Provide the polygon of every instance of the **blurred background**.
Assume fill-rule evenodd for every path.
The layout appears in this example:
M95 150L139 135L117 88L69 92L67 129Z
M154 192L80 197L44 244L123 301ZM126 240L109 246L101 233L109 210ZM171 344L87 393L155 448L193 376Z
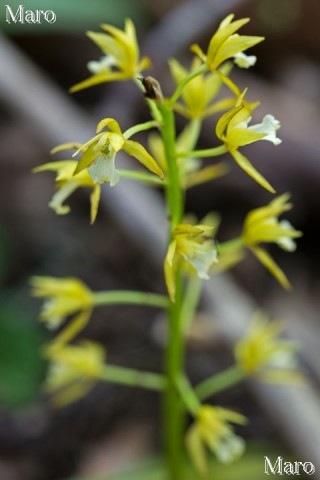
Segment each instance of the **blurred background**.
M187 66L191 57L188 46L196 42L205 47L220 20L229 12L252 18L241 33L265 36L267 40L253 50L259 61L250 71L233 71L233 78L243 89L247 86L250 100L260 99L262 104L255 115L257 121L269 112L281 121L280 137L284 141L277 149L262 141L248 148L248 156L279 193L290 191L295 208L287 216L293 225L304 232L294 256L271 248L272 255L286 272L294 287L290 295L282 291L268 273L250 255L224 281L237 292L230 303L236 316L240 302L254 309L257 304L283 320L290 338L300 340L301 361L311 381L303 391L283 390L280 396L249 385L238 387L219 397L220 404L239 409L250 418L250 426L241 432L248 440L248 454L236 470L217 467L216 478L256 479L263 474L263 457L268 452L276 458L281 453L291 458L318 463L320 459L316 446L320 444L320 362L319 283L320 87L320 4L318 0L152 0L93 0L65 1L25 0L25 9L53 9L57 17L55 24L6 24L4 2L0 7L0 282L0 478L4 480L42 480L123 478L111 475L118 469L158 453L161 440L159 425L161 408L157 395L108 385L99 385L85 398L58 411L51 407L41 389L47 367L39 350L50 335L37 321L40 303L30 298L28 283L30 275L78 276L94 289L137 289L164 292L161 264L164 252L159 236L165 235L166 221L159 213L159 193L151 197L123 181L118 195L106 186L96 225L90 227L88 197L84 191L72 195L70 215L57 217L47 206L53 191L53 179L50 174L32 175L31 168L50 160L49 149L66 141L85 141L93 136L96 123L103 117L116 117L124 129L148 116L142 95L127 83L101 85L72 95L67 94L69 87L88 76L87 61L99 58L100 52L84 33L87 29L97 31L101 22L123 27L124 18L131 17L136 24L142 54L150 56L154 67L150 74L161 82L165 94L171 92L173 85L165 59L175 56ZM95 313L83 336L103 343L107 348L109 362L160 371L162 358L161 319L153 310L125 307L104 309ZM269 202L271 197L235 166L226 178L190 190L187 197L188 210L201 217L213 210L222 214L219 241L238 235L248 210ZM188 367L191 377L196 381L230 364L232 356L226 324L217 328L207 312L201 329L189 345ZM201 148L211 147L215 143L212 121L207 121L201 137ZM136 474L128 478L156 478L157 464L152 463ZM9 4L15 12L21 2L11 0ZM154 226L147 225L159 214L160 221ZM216 299L218 307L227 295ZM184 124L179 118L178 129Z

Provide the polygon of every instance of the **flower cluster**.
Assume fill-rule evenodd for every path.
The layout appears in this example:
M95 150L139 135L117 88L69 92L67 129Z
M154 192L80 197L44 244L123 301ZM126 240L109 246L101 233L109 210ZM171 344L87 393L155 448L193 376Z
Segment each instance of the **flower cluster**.
M212 264L217 262L217 250L214 242L212 239L213 228L205 225L194 225L182 224L177 226L173 233L173 240L169 246L164 265L165 277L166 283L171 301L175 302L175 277L178 269L182 262L186 262L193 272L195 272L200 279L205 280L209 278L208 272Z
M67 345L57 349L48 348L46 353L47 357L50 361L50 365L46 381L45 388L46 392L51 395L55 405L59 406L63 406L80 398L86 394L100 377L103 370L106 354L102 346L96 343L87 341L83 341L77 345Z
M301 237L302 233L298 231L286 220L279 221L278 218L281 214L291 209L292 205L288 202L290 195L286 193L274 199L266 206L254 210L248 213L243 226L242 238L244 243L254 254L259 260L271 273L286 290L290 289L290 283L285 274L274 261L267 251L260 246L261 243L275 243L284 250L291 252L295 250L296 246L294 239Z
M87 32L88 37L100 48L104 55L99 61L92 61L88 63L88 68L93 75L87 79L81 82L72 87L70 91L75 92L101 83L121 80L134 79L141 71L150 67L150 60L144 56L140 61L139 56L139 47L137 41L135 28L133 23L129 18L125 22L125 27L123 31L111 25L105 24L101 25L102 30L107 33Z
M300 381L303 375L297 370L297 346L295 342L287 340L282 340L278 338L279 334L282 330L280 322L269 322L266 316L261 312L257 312L252 319L250 328L246 335L237 344L235 348L235 354L238 365L246 375L252 375L256 376L263 381L272 382L281 382Z
M190 428L186 436L186 443L188 451L193 462L198 471L203 475L207 473L206 447L223 463L229 463L240 458L243 453L245 448L245 444L243 440L235 434L233 428L230 423L245 425L247 421L246 417L231 410L226 409L209 405L203 405L199 411L195 422Z
M57 336L45 349L45 355L50 362L46 389L57 405L64 405L81 397L99 380L153 389L167 393L167 420L171 477L178 480L176 453L180 447L182 418L178 418L183 408L196 418L186 434L186 446L195 467L202 474L207 474L207 452L211 452L222 462L227 463L238 459L244 451L244 441L235 434L233 424L244 425L248 419L233 411L199 402L251 375L269 381L288 381L302 378L296 367L296 344L279 338L280 324L268 320L261 312L256 315L248 332L235 346L235 366L205 380L194 388L183 371L183 339L195 314L200 295L201 281L208 279L210 274L230 268L240 262L250 250L284 288L289 289L290 284L285 274L261 244L273 243L290 253L296 249L295 239L303 235L286 220L279 220L279 216L291 209L288 194L281 195L266 205L247 213L240 236L220 244L214 239L219 222L217 214L208 215L201 223L185 218L185 191L189 188L218 178L229 172L227 162L205 163L206 159L229 153L240 168L256 182L272 194L276 191L241 151L243 147L261 140L278 146L281 142L277 135L281 123L270 113L254 125L251 118L259 103L246 99L247 89L239 88L230 77L234 65L245 69L255 65L257 58L244 52L263 41L263 37L240 35L239 30L249 22L248 18L236 20L231 13L222 21L211 39L205 53L197 44L190 48L195 54L188 69L173 58L168 63L176 86L171 98L165 96L158 81L150 76L142 77L141 72L150 66L149 58L141 58L134 25L129 19L125 21L124 30L105 24L101 26L103 33L88 32L89 37L103 52L101 60L89 62L90 77L71 88L72 93L104 82L131 80L145 93L152 120L123 130L114 118L106 117L98 123L95 135L85 143L66 143L53 149L52 154L73 149L72 157L38 166L33 172L53 171L56 175L56 191L48 205L59 215L68 214L71 208L65 203L74 191L83 187L91 189L91 224L96 220L102 186L107 183L114 188L123 177L164 188L169 220L169 241L164 263L164 278L167 289L167 295L127 291L93 292L77 278L32 277L32 295L45 300L39 319L52 329L61 329ZM165 375L105 364L106 353L103 347L92 342L72 343L87 323L95 306L125 303L167 309L169 321ZM203 121L219 113L215 124L216 146L202 150L197 149ZM147 171L121 169L118 164L121 151L137 160ZM156 128L149 136L149 153L142 144L131 139L134 134ZM181 114L186 125L176 134L175 113ZM222 89L229 90L227 96L221 95Z

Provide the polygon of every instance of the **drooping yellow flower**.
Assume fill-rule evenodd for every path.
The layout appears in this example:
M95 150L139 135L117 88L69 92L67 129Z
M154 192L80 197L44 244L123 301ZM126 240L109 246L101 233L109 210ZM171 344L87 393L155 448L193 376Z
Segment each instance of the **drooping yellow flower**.
M75 175L87 169L91 177L95 183L101 183L110 182L111 186L116 185L120 178L120 173L115 168L114 162L116 153L120 150L124 151L129 155L135 158L150 171L163 178L163 172L154 159L140 143L127 139L129 130L123 134L117 121L111 118L105 118L98 123L96 131L97 135L84 144L79 147L74 156L81 152L83 152L74 173ZM101 131L107 127L108 131Z
M233 411L226 409L209 405L203 405L200 409L195 422L188 431L186 437L186 444L188 452L194 465L199 472L204 475L207 473L207 466L206 449L209 449L222 463L229 463L240 458L244 451L245 447L243 439L235 435L233 428L230 423L243 425L247 422L246 417Z
M249 161L238 149L243 146L262 140L268 141L278 146L282 141L275 135L280 126L280 122L271 115L266 115L261 123L256 125L249 125L251 118L251 114L256 105L248 105L244 99L245 91L239 97L234 108L223 114L217 123L216 128L216 135L222 141L237 163L245 172L264 188L273 193L276 191L270 184L253 166Z
M297 346L295 342L286 340L282 340L278 338L279 334L282 329L280 322L268 322L268 318L261 312L257 312L252 319L251 326L247 334L237 344L235 348L235 354L238 366L248 375L254 375L263 381L272 382L282 382L286 383L291 381L296 382L302 379L302 375L297 369Z
M90 312L94 304L94 300L92 292L86 285L76 278L63 278L35 276L31 278L32 295L38 298L42 298L46 299L40 314L40 319L51 329L56 329L63 323L67 316L85 312Z
M88 37L100 48L104 55L99 61L93 61L88 63L88 68L93 75L87 79L77 84L71 88L71 92L75 92L101 83L119 80L133 79L143 70L149 68L151 64L148 58L144 57L140 60L139 57L139 47L137 41L135 28L133 23L130 19L126 19L124 31L113 26L106 24L101 25L101 29L107 33L87 32Z
M56 178L57 190L49 204L49 205L57 214L62 215L69 213L70 207L64 204L65 200L77 189L83 187L87 187L92 189L92 193L90 198L91 204L91 223L94 223L97 214L100 197L101 188L99 184L94 182L86 169L75 176L74 173L78 162L73 160L65 160L63 161L51 162L38 167L32 170L35 173L49 171L57 172Z
M175 302L175 279L178 268L182 262L186 262L197 275L200 279L205 280L209 278L208 271L213 263L217 261L217 252L215 244L212 239L213 227L199 224L194 226L186 224L179 224L173 232L173 239L169 246L164 264L165 280L171 301Z
M63 406L80 398L86 394L100 377L103 369L106 356L106 352L102 346L96 343L89 341L83 341L77 345L71 345L63 346L58 349L52 349L49 347L45 353L50 362L49 367L48 374L45 385L45 389L52 397L53 402L57 406Z
M240 53L257 44L264 40L264 37L254 36L244 36L236 33L239 29L251 20L248 18L233 21L234 14L230 14L221 22L216 32L212 37L209 44L206 55L198 45L193 45L191 48L194 53L199 56L202 61L206 64L207 68L214 71L224 62L229 59L235 57Z
M295 230L293 226L285 220L279 222L278 218L281 214L291 209L292 205L288 201L291 196L287 193L276 198L267 205L263 207L252 210L246 217L243 228L242 237L244 243L256 256L259 260L271 273L285 289L290 289L291 285L283 271L278 266L271 257L264 249L260 247L260 243L275 243L284 250L291 252L295 250L296 246L294 239L302 236L302 232Z
M186 84L182 93L182 103L175 103L174 107L177 112L190 119L203 118L231 107L235 102L234 98L228 98L212 103L216 97L222 85L222 81L216 72L212 72L207 75L202 74L197 76ZM191 65L190 71L186 70L177 60L173 59L169 62L171 73L177 85L186 77L199 68L201 63L199 59L195 58ZM220 68L223 75L227 75L231 69L231 64L226 64Z

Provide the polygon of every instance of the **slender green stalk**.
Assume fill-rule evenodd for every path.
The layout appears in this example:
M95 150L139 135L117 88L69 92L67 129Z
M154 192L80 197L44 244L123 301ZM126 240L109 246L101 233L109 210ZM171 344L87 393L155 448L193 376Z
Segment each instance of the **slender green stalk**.
M178 99L181 95L186 85L193 79L206 71L206 67L205 65L201 65L198 69L195 70L187 76L180 82L175 91L171 97L169 101L169 105L173 105Z
M111 365L106 365L103 370L99 376L100 379L108 382L113 383L135 387L145 388L152 390L161 391L165 390L167 384L166 379L163 375L149 372L140 371L123 367Z
M191 276L188 281L186 289L184 293L184 297L182 306L181 319L181 325L182 333L186 335L190 328L192 321L194 318L196 310L198 306L202 288L202 281L197 277Z
M185 375L181 375L178 380L177 385L178 390L182 398L185 405L189 411L193 416L196 416L200 408L201 404L190 383L188 379Z
M95 306L103 306L117 304L123 304L138 305L151 306L161 308L168 308L169 302L167 297L159 294L141 292L131 291L102 291L93 293L94 303Z
M161 131L165 149L166 158L168 166L169 176L167 190L166 188L168 206L170 218L171 233L181 221L183 214L184 203L183 194L180 183L179 167L176 160L175 147L175 140L176 136L175 131L175 124L173 111L165 105L161 105L161 110L163 121L162 131Z
M225 253L234 250L238 250L244 247L244 243L243 242L242 237L237 237L233 239L222 243L219 243L218 248L218 252L221 253Z
M210 377L202 382L196 387L195 391L199 399L203 400L237 384L244 380L246 378L246 374L236 365L234 365L226 370L211 377Z
M184 407L177 389L177 385L183 369L184 351L184 345L183 336L181 330L181 311L182 289L182 281L180 273L178 271L176 282L176 299L175 303L171 303L168 310L169 330L169 335L165 361L165 369L168 381L168 386L164 400L164 406L165 436L170 480L182 480L183 453L183 445L182 441L184 428Z
M135 134L142 131L148 130L155 127L159 127L159 122L155 120L154 120L135 125L132 127L126 130L123 134L126 139L128 139Z
M155 175L147 173L134 170L122 169L120 171L121 178L125 178L135 180L147 184L151 186L162 187L164 187L166 180L162 180L158 177Z
M183 472L183 445L182 441L184 426L184 407L176 386L179 378L183 369L184 353L184 341L181 329L182 281L180 269L178 269L175 280L176 284L176 298L174 303L170 302L168 310L169 331L168 340L168 344L165 356L165 370L168 381L168 385L164 400L164 407L165 437L169 476L170 480L182 480ZM166 193L167 205L169 213L170 223L169 241L172 241L172 233L177 225L181 222L184 210L184 198L180 183L180 176L175 154L175 144L176 138L174 116L172 109L165 104L161 106L161 110L163 121L161 133L164 144L169 176L166 188Z
M189 151L190 152L177 153L178 158L179 157L186 157L199 158L203 158L219 156L227 152L228 150L225 145L221 145L210 149L197 150Z

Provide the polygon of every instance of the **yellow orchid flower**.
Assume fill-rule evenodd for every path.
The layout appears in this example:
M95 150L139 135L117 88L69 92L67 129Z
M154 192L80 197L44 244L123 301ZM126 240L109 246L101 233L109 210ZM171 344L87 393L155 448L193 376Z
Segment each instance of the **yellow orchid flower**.
M40 320L44 322L48 328L53 329L60 327L68 316L75 315L67 326L52 343L52 347L56 347L69 341L82 330L89 320L94 303L93 295L91 291L86 285L76 278L63 278L35 276L31 278L32 295L38 298L42 298L46 299L40 314Z
M96 343L89 341L83 341L77 345L71 345L63 346L58 349L47 349L46 355L50 362L45 387L46 392L52 396L53 403L57 406L63 406L76 400L86 395L100 377L103 370L106 356L106 352L102 346Z
M149 68L151 64L149 59L145 57L139 60L139 47L137 41L135 28L133 23L130 19L126 19L125 24L124 31L113 26L106 24L101 25L101 29L107 33L91 32L87 32L88 37L101 49L104 55L99 61L93 61L88 63L88 68L93 75L87 79L75 85L71 88L71 92L75 92L101 83L120 80L134 79L142 70Z
M212 239L213 227L200 224L194 226L186 224L179 224L173 232L173 239L169 246L164 264L165 280L171 301L175 302L175 278L177 270L181 263L185 261L197 275L200 279L204 280L209 279L208 271L213 263L217 261L217 252L215 244Z
M206 75L202 74L197 76L186 84L182 93L182 99L183 103L175 103L174 107L177 112L190 119L203 118L229 108L234 105L235 101L232 97L218 101L212 104L212 102L216 97L222 85L222 81L215 71ZM190 72L186 69L175 59L171 59L169 62L171 73L177 85L186 77L199 68L201 61L196 57L191 64ZM231 69L231 64L226 64L220 68L223 75L227 75Z
M188 431L186 437L186 444L188 452L196 469L204 476L207 472L207 467L206 448L210 450L222 463L230 463L240 458L244 451L245 447L244 440L234 434L233 428L230 423L243 425L247 423L247 419L242 415L231 410L226 409L209 405L203 405L199 411L195 422Z
M275 191L268 181L258 172L244 155L239 152L238 148L252 143L261 140L269 141L275 145L279 145L282 141L275 135L280 126L280 122L271 115L266 115L261 124L252 125L248 126L251 119L251 113L257 104L250 105L245 102L244 97L246 90L239 96L234 108L223 114L217 123L216 128L216 135L222 141L237 163L241 168L259 184L270 192L274 193Z
M94 183L101 183L110 182L111 187L116 185L120 179L120 172L116 170L114 162L116 153L120 150L124 151L129 155L135 158L149 170L163 179L164 177L163 172L154 159L145 149L140 143L127 139L130 134L130 129L123 133L117 121L111 118L105 118L98 123L96 131L97 135L84 144L80 146L73 156L83 151L83 153L74 172L74 176L87 169ZM109 131L101 131L107 127ZM63 144L60 149L64 148Z
M263 381L272 382L302 381L303 376L297 369L297 346L294 342L286 340L280 340L278 336L282 329L279 321L268 322L268 318L261 312L257 312L252 319L251 326L244 338L239 341L235 348L235 354L238 366L248 375L254 375Z
M264 40L264 37L254 36L244 36L236 33L239 29L250 21L249 17L234 21L233 22L234 14L230 14L221 22L216 32L211 38L206 55L198 45L193 45L191 49L206 65L208 69L214 71L224 62L229 59L236 57L236 62L239 58L238 54L239 54ZM253 62L253 59L249 59L247 63Z
M291 209L292 205L288 201L291 196L287 193L276 198L266 206L252 210L246 217L243 228L242 237L244 243L256 256L260 261L271 273L286 290L290 289L291 285L283 271L282 271L267 252L258 245L263 242L270 243L275 243L284 250L291 252L295 250L296 246L294 239L302 236L302 232L295 230L287 220L279 221L278 218L281 214Z
M57 172L56 179L57 187L57 191L48 205L59 215L63 215L70 212L70 207L64 204L65 200L77 189L81 187L88 187L92 189L92 193L90 198L91 204L91 223L94 224L97 214L101 190L100 184L95 183L87 171L85 170L76 175L74 175L78 162L74 160L62 160L64 161L51 162L35 168L33 170L34 173L49 171Z

